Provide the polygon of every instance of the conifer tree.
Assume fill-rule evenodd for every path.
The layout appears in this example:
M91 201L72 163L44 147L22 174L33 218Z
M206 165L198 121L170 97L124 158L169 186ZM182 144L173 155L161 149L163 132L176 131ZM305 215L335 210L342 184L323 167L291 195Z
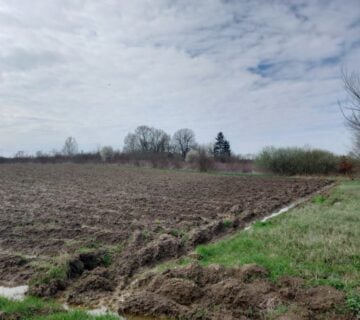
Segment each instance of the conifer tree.
M224 162L228 158L232 155L231 154L230 144L228 140L226 140L222 132L219 132L216 138L216 141L214 145L214 157L219 160Z
M226 140L224 141L223 150L223 155L227 157L230 157L231 155L231 153L230 144L228 140Z

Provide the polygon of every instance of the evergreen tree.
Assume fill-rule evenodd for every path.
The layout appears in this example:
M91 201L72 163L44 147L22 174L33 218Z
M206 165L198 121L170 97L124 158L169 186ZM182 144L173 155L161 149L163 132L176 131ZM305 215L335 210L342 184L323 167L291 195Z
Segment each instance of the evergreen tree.
M222 132L219 132L216 138L216 141L214 145L214 157L220 160L220 161L224 161L231 156L231 153L230 144L228 140L226 140Z
M225 141L224 136L222 132L219 132L216 138L215 137L216 141L214 145L214 157L216 158L220 158L222 154L223 150L224 142Z
M231 153L230 144L228 140L226 140L224 141L223 150L223 155L227 157L230 157L231 155Z

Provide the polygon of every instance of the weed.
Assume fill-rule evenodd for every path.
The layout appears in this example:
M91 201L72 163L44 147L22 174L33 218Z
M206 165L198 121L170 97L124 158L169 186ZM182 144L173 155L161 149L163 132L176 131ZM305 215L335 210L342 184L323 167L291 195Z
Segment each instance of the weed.
M112 261L112 257L110 253L105 253L104 257L103 258L103 263L105 267L109 267L111 265Z
M323 195L317 195L313 198L312 202L313 200L313 203L318 204L322 204L326 201L326 197Z
M353 293L355 292L348 294L346 301L346 305L349 310L354 313L357 318L360 319L360 294L358 293Z
M37 270L35 274L30 281L32 285L39 284L48 284L52 280L66 280L68 273L68 260L67 256L61 256L55 261L47 262L43 262L35 266Z
M124 244L121 242L117 244L112 246L109 246L108 249L111 254L119 254L123 251L124 247Z
M283 304L279 304L279 305L274 308L274 309L267 312L265 316L265 319L270 320L276 319L280 316L286 313L288 311L289 307Z
M228 228L232 226L232 221L228 220L224 220L223 222L223 226L226 228Z
M181 240L185 242L188 240L188 236L186 232L182 230L176 229L174 228L169 231L169 234L173 235L175 237L183 239Z
M87 253L95 251L95 250L100 248L104 245L101 242L96 240L92 239L84 246L78 249L78 252L81 253Z

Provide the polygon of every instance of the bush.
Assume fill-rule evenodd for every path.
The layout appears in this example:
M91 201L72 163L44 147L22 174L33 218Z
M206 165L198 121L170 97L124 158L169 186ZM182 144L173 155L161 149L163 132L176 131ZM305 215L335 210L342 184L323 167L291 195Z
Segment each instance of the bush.
M214 162L213 157L210 156L207 151L205 147L200 147L196 150L192 150L187 154L186 161L187 162L195 166L201 172L206 172L214 167Z
M342 157L339 163L339 172L342 174L347 175L352 173L353 171L354 166L352 162L349 161L346 157Z
M311 174L324 174L335 173L338 171L339 157L327 151L316 149L292 148L281 148L267 147L261 151L256 160L258 166L262 168L277 174L288 175L302 174L306 175Z
M114 157L114 151L112 147L110 146L104 146L100 151L100 155L103 162L111 162Z

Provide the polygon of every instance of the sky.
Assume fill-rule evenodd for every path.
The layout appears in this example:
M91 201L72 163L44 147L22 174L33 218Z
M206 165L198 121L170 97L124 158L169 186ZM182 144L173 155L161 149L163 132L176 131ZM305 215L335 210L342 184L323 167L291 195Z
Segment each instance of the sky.
M219 131L223 131L234 152L240 154L256 153L266 146L306 146L325 149L338 153L347 153L351 147L351 139L339 109L339 102L346 100L341 77L341 69L360 72L360 0L291 1L190 0L0 0L0 156L10 156L19 150L27 152L60 150L67 136L76 137L80 149L87 151L106 145L122 148L125 135L141 124L160 128L171 134L182 127L194 129L198 143L212 142Z

